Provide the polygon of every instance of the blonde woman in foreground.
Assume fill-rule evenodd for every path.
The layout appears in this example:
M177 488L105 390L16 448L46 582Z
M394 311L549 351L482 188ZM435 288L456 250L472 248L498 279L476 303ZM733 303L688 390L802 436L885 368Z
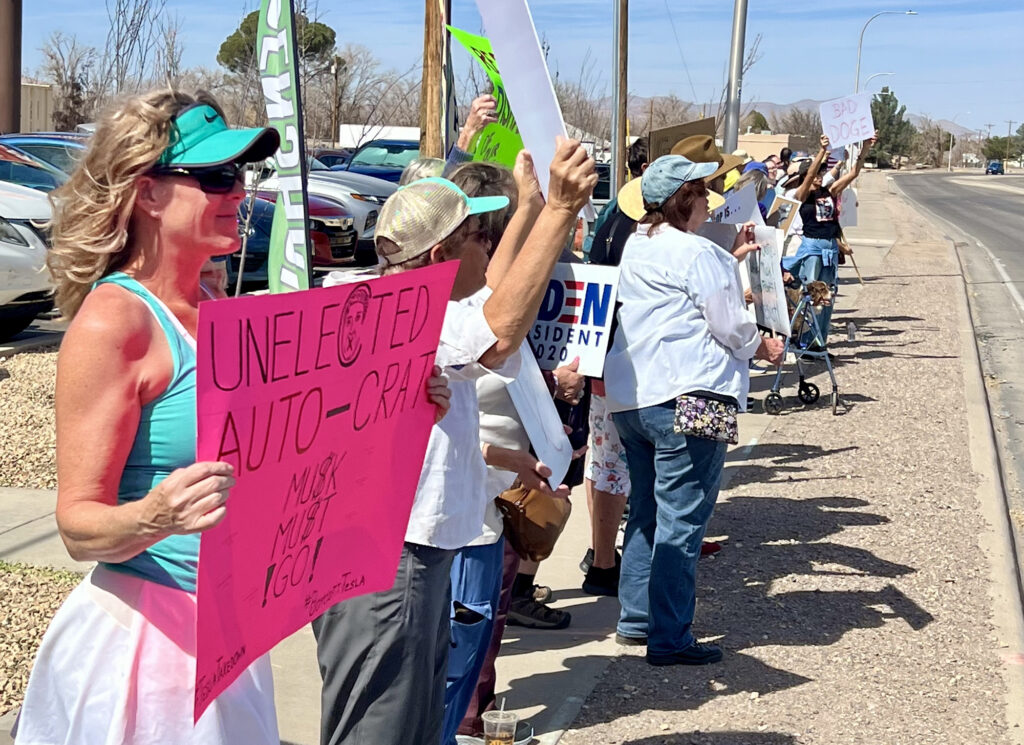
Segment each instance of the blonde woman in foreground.
M59 353L56 394L58 490L57 525L72 558L99 562L56 613L39 650L17 726L17 745L57 744L279 743L270 666L266 656L251 665L193 725L195 662L195 590L200 533L222 520L233 478L229 463L196 462L195 348L201 269L208 258L235 252L240 244L235 215L244 193L240 179L245 163L269 158L278 147L278 134L270 129L229 130L215 101L168 90L131 98L104 116L84 159L67 184L54 192L53 248L50 259L60 309L72 320Z

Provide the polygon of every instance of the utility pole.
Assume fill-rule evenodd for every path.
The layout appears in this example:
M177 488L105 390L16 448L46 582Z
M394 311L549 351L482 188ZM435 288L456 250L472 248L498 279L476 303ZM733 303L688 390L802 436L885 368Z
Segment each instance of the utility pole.
M613 89L612 93L614 105L611 133L612 149L611 194L615 196L625 182L625 138L627 113L626 106L628 90L627 76L628 62L628 0L612 0L614 4L613 23L615 37L613 63L616 72L613 81Z
M344 59L337 55L332 58L331 71L333 78L333 91L331 115L331 125L332 129L331 140L331 147L337 147L338 140L340 132L340 126L339 77L341 70L345 65Z
M747 11L747 0L735 0L730 59L728 89L724 130L723 135L723 145L725 152L731 153L737 148L741 101L742 76L746 21Z
M1011 120L1007 120L1008 126L1008 131L1006 145L1006 155L1004 161L1004 170L1009 161L1010 157L1010 151L1011 139L1012 127L1015 122Z
M21 70L22 30L22 0L0 0L0 103L0 133L15 133L21 130Z
M420 157L430 157L443 158L441 124L441 89L443 34L440 0L425 0L425 17L420 112Z

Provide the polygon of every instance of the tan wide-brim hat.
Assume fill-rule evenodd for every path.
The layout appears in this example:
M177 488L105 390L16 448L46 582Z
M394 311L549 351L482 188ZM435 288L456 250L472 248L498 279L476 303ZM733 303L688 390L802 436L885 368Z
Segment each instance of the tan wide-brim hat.
M641 220L646 213L641 190L641 178L634 178L625 184L619 191L617 197L618 207L626 216L635 221ZM708 197L709 213L721 207L725 201L724 197L716 192L709 190Z
M719 162L719 168L704 180L709 183L733 169L745 165L742 158L729 154L723 155L715 143L714 138L708 135L693 135L677 142L670 151L672 155L681 155L694 162Z

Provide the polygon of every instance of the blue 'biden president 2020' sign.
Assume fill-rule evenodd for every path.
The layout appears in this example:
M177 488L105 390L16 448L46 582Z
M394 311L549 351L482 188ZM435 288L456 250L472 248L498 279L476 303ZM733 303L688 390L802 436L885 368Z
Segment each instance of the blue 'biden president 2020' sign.
M614 316L619 268L594 265L559 263L555 268L529 339L541 368L551 370L570 363L576 357L580 358L579 372L588 376L601 377Z

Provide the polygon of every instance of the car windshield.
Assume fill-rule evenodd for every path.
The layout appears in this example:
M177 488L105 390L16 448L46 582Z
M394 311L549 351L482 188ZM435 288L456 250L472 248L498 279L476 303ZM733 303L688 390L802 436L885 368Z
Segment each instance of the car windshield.
M51 191L67 181L67 176L55 168L47 167L32 161L29 156L21 156L6 148L0 154L0 180L46 192Z
M85 147L78 144L59 144L26 142L16 145L21 150L56 167L68 175L72 172L85 151Z
M370 144L362 148L351 160L351 166L373 166L399 168L404 168L412 161L419 157L419 145L410 145L396 144L384 145Z
M310 171L328 171L331 169L319 159L310 157L308 166Z

